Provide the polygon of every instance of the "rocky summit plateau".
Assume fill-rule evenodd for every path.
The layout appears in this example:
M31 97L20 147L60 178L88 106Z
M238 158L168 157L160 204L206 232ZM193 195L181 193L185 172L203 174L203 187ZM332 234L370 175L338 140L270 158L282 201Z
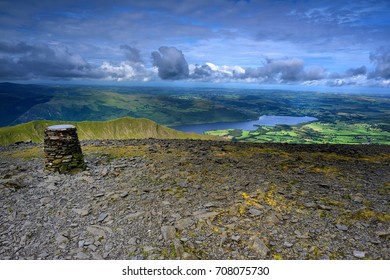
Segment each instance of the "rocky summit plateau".
M142 139L108 141L102 140L80 141L88 169L74 174L61 174L44 171L43 144L24 143L0 147L0 259L234 259L390 259L390 203L390 146L372 145L316 145L260 144L207 141Z

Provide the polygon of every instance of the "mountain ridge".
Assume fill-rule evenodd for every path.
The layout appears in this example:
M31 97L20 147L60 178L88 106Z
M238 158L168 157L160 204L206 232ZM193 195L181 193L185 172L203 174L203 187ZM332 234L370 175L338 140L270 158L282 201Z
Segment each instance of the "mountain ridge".
M161 125L148 119L142 118L137 118L126 117L107 121L85 121L77 122L38 120L18 125L0 128L0 145L8 145L18 142L29 141L37 143L43 142L45 128L52 125L61 124L71 124L76 126L80 140L99 140L110 139L114 140L133 139L155 138L160 139L184 139L215 140L220 138L193 133L180 132L170 128Z

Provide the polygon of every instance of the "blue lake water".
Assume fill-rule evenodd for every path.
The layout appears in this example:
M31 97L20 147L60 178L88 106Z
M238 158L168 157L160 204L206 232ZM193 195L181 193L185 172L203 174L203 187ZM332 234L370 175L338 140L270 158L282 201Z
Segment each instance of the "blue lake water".
M257 126L264 126L287 125L295 125L319 120L317 118L313 117L306 116L302 117L282 116L268 116L263 115L259 119L254 121L236 122L224 122L204 124L184 125L170 127L180 131L187 132L191 132L202 133L206 131L213 130L236 129L246 130L253 131L257 129Z

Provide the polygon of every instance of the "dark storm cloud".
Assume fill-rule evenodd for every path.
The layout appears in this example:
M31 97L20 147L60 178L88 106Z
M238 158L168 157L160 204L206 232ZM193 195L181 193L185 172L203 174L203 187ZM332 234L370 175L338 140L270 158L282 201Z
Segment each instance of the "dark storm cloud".
M315 66L307 69L305 69L304 74L302 80L305 81L319 81L327 78L328 76L328 75L325 69L319 66Z
M242 69L244 71L241 67L230 67L227 66L219 67L211 63L200 65L194 65L192 68L191 73L189 78L194 80L198 80L210 82L219 81L235 81L236 79L240 79L239 75L236 70L238 68Z
M300 80L303 72L304 66L304 61L296 58L290 59L267 59L267 62L263 68L267 76L272 79L279 78L283 81L296 81Z
M195 67L191 76L192 79L207 79L213 76L213 71L210 66L205 64L206 65L195 65Z
M381 47L374 52L370 54L370 59L371 61L375 66L376 67L374 72L369 74L373 77L378 78L390 79L390 46L386 46L388 47Z
M299 81L303 79L305 75L304 68L304 61L300 59L295 58L281 59L272 59L266 58L263 66L256 68L245 68L245 73L240 76L243 78L258 78L263 80L267 82L279 82L283 83L294 82Z
M303 60L297 58L275 59L266 58L264 61L262 66L256 67L248 67L232 66L234 67L225 66L221 67L210 63L199 66L200 65L195 65L192 69L190 77L192 79L206 81L228 81L233 82L246 81L262 83L296 83L310 81L318 81L327 78L328 75L323 67L313 67L305 68Z
M182 52L174 47L169 47L163 46L159 48L159 52L156 51L152 52L153 65L158 68L158 74L161 79L166 80L176 80L188 78L189 74L189 69L188 64Z
M66 47L58 45L36 44L34 45L23 42L15 43L0 42L0 78L9 79L55 78L62 78L66 79L71 78L85 78L89 77L94 78L98 78L99 74L93 71L92 67L79 55L70 53Z
M349 77L362 75L366 75L367 72L367 68L364 66L360 66L362 67L355 68L351 68L346 71L346 76Z
M130 62L141 63L143 62L141 58L140 50L139 50L136 48L126 45L121 45L120 48L122 50L125 52L127 58Z
M0 42L0 53L16 54L21 53L25 53L33 50L33 47L29 45L24 42L13 43L5 42Z

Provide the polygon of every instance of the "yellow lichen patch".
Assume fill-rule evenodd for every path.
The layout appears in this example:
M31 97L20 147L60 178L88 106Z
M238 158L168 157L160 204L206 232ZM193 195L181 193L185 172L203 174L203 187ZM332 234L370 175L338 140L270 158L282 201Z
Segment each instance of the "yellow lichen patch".
M277 154L280 156L286 159L291 159L293 158L291 153L289 153L285 151L281 151Z
M256 158L264 156L265 154L280 155L281 151L277 149L270 148L252 147L242 147L234 152L234 155L238 158Z
M276 155L281 157L285 159L291 159L293 158L291 153L281 150L273 149L265 149L263 150L268 152L267 153Z
M259 190L252 195L247 194L249 193L243 192L241 194L244 200L244 208L249 207L254 207L261 208L265 207L261 204L264 203L271 207L275 210L280 211L285 210L290 207L283 197L277 193L277 189L276 186L271 186L269 190L265 193Z
M327 175L340 174L339 170L335 167L331 166L323 166L319 167L313 167L310 171L314 173L321 173Z
M377 155L368 155L360 156L359 159L362 160L373 163L379 163L381 162L390 160L390 155L388 154L379 154Z
M376 162L382 162L390 159L390 155L388 154L366 155L349 156L341 154L334 153L314 152L315 153L302 152L301 155L302 157L321 160L334 161L350 161L355 160L371 162L375 163Z
M91 146L87 146L82 148L84 154L109 154L111 158L124 158L129 157L142 156L146 154L143 150L138 147L134 146L118 147L109 146L101 147Z
M274 208L278 205L277 199L279 198L279 202L281 201L281 197L276 194L276 188L275 186L271 186L270 190L266 192L265 198L264 199L266 204Z
M226 157L232 154L229 152L219 151L221 152L215 152L213 153L213 157Z
M274 260L283 260L282 256L279 254L274 254L273 257Z
M246 192L242 192L241 194L244 200L245 199L246 201L246 199L250 199L250 197Z
M376 215L377 214L373 211L369 209L363 209L351 215L351 218L359 220L369 220L375 217Z
M238 148L234 146L230 145L225 145L224 147L223 145L223 150L227 152L234 152L238 150Z
M271 185L270 189L265 193L265 195L264 200L267 205L273 208L273 210L280 212L291 211L295 209L294 202L292 201L287 200L284 196L278 193L278 189L275 185Z
M377 191L378 191L379 194L384 195L389 195L390 193L390 182L386 182L382 187L378 187Z
M309 252L307 260L308 259L317 259L323 254L323 250L320 248L316 246L312 246L309 248Z
M306 158L308 158L322 160L334 161L336 160L349 161L353 159L354 159L354 157L333 153L315 152L314 153L310 152L311 153L305 152L303 152L300 154Z
M251 196L245 192L240 193L245 201L245 205L253 207L254 206L258 208L262 208L263 206L259 203L263 201L264 195L262 192L255 194Z
M265 199L265 203L268 205L272 207L276 207L277 205L277 204L276 200L271 197L272 196L267 195Z
M263 208L263 206L254 199L249 199L251 200L247 200L246 203L247 206L251 206L254 207L252 206L259 208Z
M320 200L329 205L338 206L343 206L344 204L344 203L339 201L333 200L323 197L321 197Z
M240 215L241 216L245 214L246 212L246 207L244 205L240 205L238 211L238 212Z
M383 213L379 213L377 216L378 220L382 222L390 222L390 214Z
M171 187L173 188L162 189L162 192L168 193L172 195L177 198L181 198L184 197L187 191L185 188L179 187Z
M386 213L378 213L372 210L368 209L362 209L358 211L357 212L346 215L345 218L347 220L353 219L356 220L365 221L378 220L381 222L389 222L390 220L390 214Z

